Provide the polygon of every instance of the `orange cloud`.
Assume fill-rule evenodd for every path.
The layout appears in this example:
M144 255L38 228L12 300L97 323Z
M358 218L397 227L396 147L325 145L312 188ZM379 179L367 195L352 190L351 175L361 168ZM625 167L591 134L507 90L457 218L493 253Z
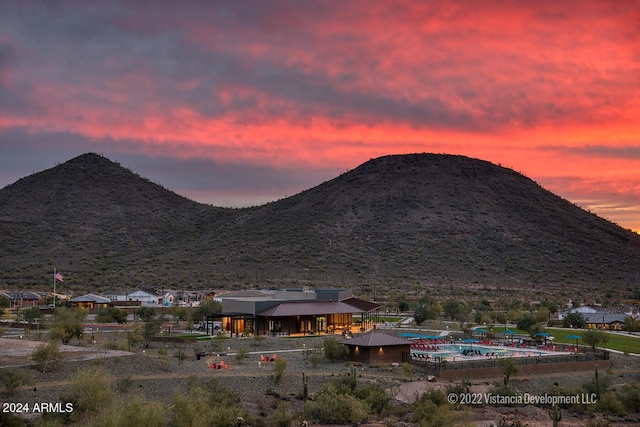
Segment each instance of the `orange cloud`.
M481 158L511 167L578 200L592 200L595 207L606 193L617 195L626 207L639 195L638 160L640 103L638 73L640 66L640 13L631 3L602 1L469 3L465 1L404 2L346 2L329 6L322 2L245 2L220 5L211 2L187 9L173 2L157 2L152 8L124 3L81 5L63 1L25 14L18 4L0 4L0 132L22 129L31 134L67 134L85 138L88 146L99 140L125 152L289 167L301 165L310 168L351 168L370 158L391 153L446 152Z

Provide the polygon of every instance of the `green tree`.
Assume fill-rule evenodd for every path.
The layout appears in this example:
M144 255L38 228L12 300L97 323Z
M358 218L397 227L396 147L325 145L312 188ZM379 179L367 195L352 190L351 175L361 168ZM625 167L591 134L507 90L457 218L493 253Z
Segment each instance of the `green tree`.
M222 312L222 307L221 303L211 300L212 301L207 301L200 304L192 314L194 322L199 322L206 321L207 317L208 316Z
M447 299L443 305L443 309L444 315L453 321L459 320L463 312L466 308L466 305L462 301L451 299Z
M640 331L640 321L635 319L631 317L626 317L624 322L625 324L625 330L631 332Z
M28 323L33 323L36 319L40 319L42 317L42 313L38 307L32 307L21 310L21 312L23 319Z
M53 314L53 325L50 331L50 339L59 340L64 344L68 344L73 338L81 339L84 328L84 320L86 316L86 311L76 308L58 307Z
M144 323L144 327L142 333L145 348L148 348L150 344L152 339L160 333L162 323L160 319L156 317L152 317L147 319Z
M547 307L542 307L536 311L535 316L537 322L548 322L550 319L550 313Z
M96 316L96 321L99 323L114 323L123 324L127 322L127 314L126 310L113 307L109 307L104 309L99 310Z
M519 370L517 362L514 358L509 357L509 358L500 359L497 364L502 367L503 373L503 379L504 385L508 385L508 383L512 375L516 375Z
M144 322L148 321L148 320L156 317L156 313L154 309L150 307L139 307L139 308L135 310L135 315L136 315Z
M585 317L582 313L574 312L568 312L563 318L563 327L569 327L581 329L586 327L587 321Z
M414 319L419 326L426 320L436 319L441 312L440 307L434 298L430 296L425 296L416 303L414 311Z
M591 329L584 332L582 340L584 344L592 347L594 354L596 351L596 347L600 346L608 342L609 338L608 334L599 330Z
M2 295L0 295L0 308L6 308L10 307L10 299Z
M537 323L538 323L536 319L530 312L526 312L516 323L518 329L528 331L530 331L531 327Z
M177 326L179 321L187 321L188 311L186 307L178 307L174 306L169 308L169 313L174 319Z

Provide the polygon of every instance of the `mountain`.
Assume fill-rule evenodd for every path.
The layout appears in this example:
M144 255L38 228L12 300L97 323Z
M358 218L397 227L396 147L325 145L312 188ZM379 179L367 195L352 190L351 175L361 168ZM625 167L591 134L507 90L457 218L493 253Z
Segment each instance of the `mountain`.
M372 160L351 171L297 195L259 207L231 210L197 203L165 189L97 154L85 154L48 170L26 177L0 191L0 280L10 285L49 285L55 265L66 277L65 285L99 290L129 286L159 286L198 288L223 287L312 285L360 287L364 292L373 287L405 289L409 286L563 289L568 286L595 290L612 289L624 292L635 290L640 280L640 236L592 214L555 195L515 171L464 156L425 154L386 156Z

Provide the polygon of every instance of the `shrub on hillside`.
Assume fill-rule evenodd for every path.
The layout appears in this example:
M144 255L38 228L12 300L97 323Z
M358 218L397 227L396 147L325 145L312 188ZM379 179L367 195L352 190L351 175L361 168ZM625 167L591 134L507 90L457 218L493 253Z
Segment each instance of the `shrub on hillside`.
M31 358L35 363L38 370L44 373L51 370L55 369L60 362L62 361L64 357L57 342L53 342L49 343L45 343L38 345L32 354Z
M0 381L4 386L8 395L13 395L18 387L25 385L32 384L32 379L26 372L15 369L4 369L0 371Z
M324 353L327 360L334 361L338 361L344 359L348 353L347 347L339 342L333 337L328 337L323 340L324 346Z

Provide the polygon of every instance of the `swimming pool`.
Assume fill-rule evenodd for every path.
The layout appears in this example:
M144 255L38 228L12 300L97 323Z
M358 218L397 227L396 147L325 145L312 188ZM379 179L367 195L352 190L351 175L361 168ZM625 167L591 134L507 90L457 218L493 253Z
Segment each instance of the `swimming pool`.
M411 356L414 361L430 361L434 362L442 360L452 361L473 360L492 358L517 357L534 357L567 354L571 353L549 350L544 350L527 347L509 347L494 345L445 344L429 345L425 346L416 344L411 346Z

